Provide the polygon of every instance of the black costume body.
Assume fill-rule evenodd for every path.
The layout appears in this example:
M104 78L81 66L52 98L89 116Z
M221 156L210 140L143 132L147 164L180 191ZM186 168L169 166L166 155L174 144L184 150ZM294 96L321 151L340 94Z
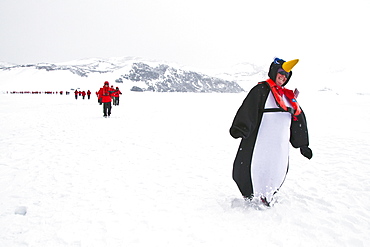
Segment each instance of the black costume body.
M289 142L295 148L308 146L308 134L306 120L303 110L298 116L294 116L278 107L271 92L270 86L265 81L252 88L243 102L236 115L230 129L231 136L235 138L242 138L233 166L233 178L242 194L246 198L251 198L254 196L264 197L271 202L273 194L277 192L283 183L288 170L289 156ZM276 66L271 64L269 74L270 79L276 78L277 70L280 66ZM284 85L288 82L292 74L291 71L289 77ZM274 180L273 185L268 185Z

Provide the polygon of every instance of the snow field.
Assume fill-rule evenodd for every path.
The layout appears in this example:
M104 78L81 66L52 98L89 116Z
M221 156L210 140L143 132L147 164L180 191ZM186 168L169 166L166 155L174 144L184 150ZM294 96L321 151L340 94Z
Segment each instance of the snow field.
M299 100L307 116L313 159L309 161L299 154L299 150L291 149L290 168L286 181L277 196L277 203L271 208L266 208L255 201L248 203L244 202L231 176L232 165L239 143L227 134L232 120L246 94L213 94L143 93L123 92L119 106L113 106L111 118L103 118L102 108L93 95L91 100L74 99L74 95L0 95L0 150L0 246L208 246L216 244L220 246L244 245L285 246L367 246L370 239L370 204L369 131L367 127L370 117L366 110L370 105L370 97L365 95L339 95L329 92L317 92L308 96L302 91Z

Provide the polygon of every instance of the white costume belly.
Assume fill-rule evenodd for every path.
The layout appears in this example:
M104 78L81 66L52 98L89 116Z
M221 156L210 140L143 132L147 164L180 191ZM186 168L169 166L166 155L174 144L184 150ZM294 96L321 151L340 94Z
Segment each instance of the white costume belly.
M288 159L289 155L291 114L286 112L266 112L263 115L259 129L252 157L251 170L251 175L253 186L254 196L259 197L266 197L267 201L270 202L274 193L280 188L285 178L288 167ZM271 92L270 91L264 108L278 108ZM284 101L289 108L291 106L283 95Z

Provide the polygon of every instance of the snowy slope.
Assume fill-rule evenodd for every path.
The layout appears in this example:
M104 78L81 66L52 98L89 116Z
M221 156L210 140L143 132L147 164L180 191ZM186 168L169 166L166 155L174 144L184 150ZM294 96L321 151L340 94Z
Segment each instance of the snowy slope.
M102 108L94 98L89 101L63 95L34 95L0 94L0 101L0 199L0 246L14 247L31 246L266 246L368 246L370 226L370 143L369 116L370 99L369 95L339 94L328 91L302 91L299 100L307 115L313 159L308 161L295 149L291 150L290 169L285 183L277 196L278 203L268 209L256 203L245 204L231 177L232 165L239 143L227 134L233 118L246 94L165 94L124 92L120 105L113 108L111 119L102 118ZM32 85L37 82L24 82Z

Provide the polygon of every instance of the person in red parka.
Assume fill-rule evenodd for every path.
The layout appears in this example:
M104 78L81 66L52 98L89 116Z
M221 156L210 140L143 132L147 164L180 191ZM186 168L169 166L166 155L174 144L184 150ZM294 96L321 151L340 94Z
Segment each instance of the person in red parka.
M119 98L120 94L122 94L118 87L116 87L116 89L113 94L113 105L119 105Z
M75 99L77 100L79 92L78 92L76 89L74 93L75 95Z
M85 91L82 91L82 95L83 99L85 99L86 93Z
M112 97L112 93L110 90L108 81L105 81L104 84L105 85L101 88L100 89L98 93L98 98L102 100L101 101L103 105L103 111L104 115L102 116L106 117L111 115L111 111L112 105L111 106Z
M88 99L90 99L91 91L89 90L88 89L87 94Z

